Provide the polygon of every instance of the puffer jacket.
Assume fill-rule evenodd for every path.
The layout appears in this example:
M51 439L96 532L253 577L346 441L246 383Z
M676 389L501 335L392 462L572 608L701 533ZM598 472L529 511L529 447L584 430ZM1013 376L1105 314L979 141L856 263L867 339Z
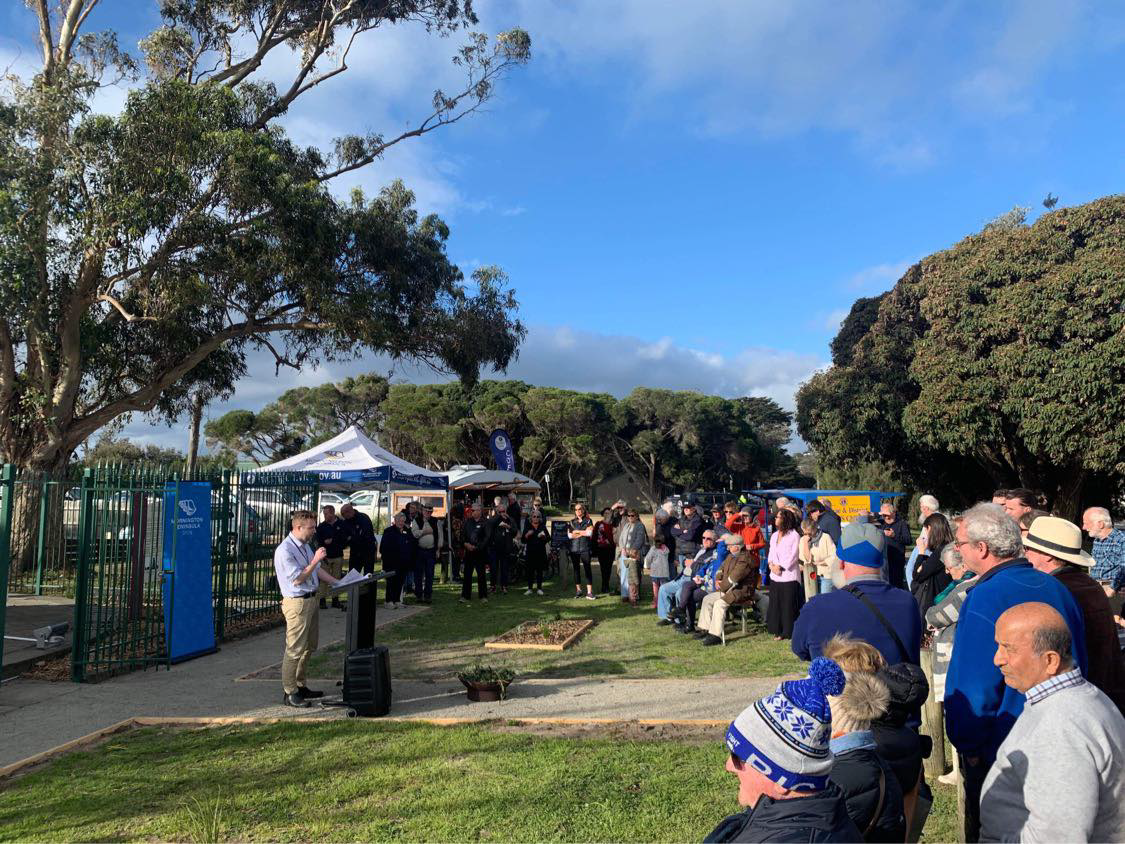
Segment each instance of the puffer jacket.
M832 740L834 759L830 777L844 794L849 815L867 842L903 842L906 835L902 788L890 767L878 754L872 733L865 731L848 734ZM883 793L880 801L880 780L882 780Z
M704 840L704 844L727 842L857 842L862 840L861 834L848 814L843 794L839 787L830 782L826 789L816 794L804 797L778 800L762 796L753 808L723 819Z
M892 695L887 713L873 723L872 730L880 757L887 762L894 774L904 795L912 792L918 783L924 758L928 757L932 749L932 739L920 733L908 723L919 710L929 694L929 685L924 673L918 666L902 663L881 669L878 675L887 685Z
M724 595L723 600L732 605L741 605L752 601L760 578L756 554L744 549L736 555L728 555L720 567L715 578L715 588Z
M670 529L671 535L675 537L677 554L689 559L697 553L701 546L704 523L698 513L694 513L690 518L682 517L674 522Z

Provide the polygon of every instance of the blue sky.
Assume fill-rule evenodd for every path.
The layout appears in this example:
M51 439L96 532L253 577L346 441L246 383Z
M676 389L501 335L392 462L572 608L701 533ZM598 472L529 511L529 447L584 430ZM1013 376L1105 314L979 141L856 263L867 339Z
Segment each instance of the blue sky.
M767 394L791 407L795 386L828 361L828 343L854 298L888 289L912 261L949 245L1018 203L1037 211L1049 191L1065 206L1121 191L1125 172L1125 6L1098 3L662 2L658 0L476 0L481 31L496 32L519 24L533 36L533 61L507 78L488 112L394 150L385 161L337 187L375 189L397 176L415 189L421 208L439 212L451 225L450 254L467 271L480 264L497 263L509 273L531 334L509 375L536 383L624 393L637 384L690 388L727 395ZM459 42L402 26L359 39L346 74L301 101L284 122L298 141L323 144L342 132L404 128L423 116L435 84L453 88L459 76L448 60ZM235 402L211 409L214 416L233 406L259 406L294 384L313 384L359 371L391 371L388 361L368 359L273 376L273 367L260 360ZM6 4L0 20L0 60L17 70L30 59L34 22L22 4ZM117 28L127 49L157 23L154 4L104 0L99 25ZM133 437L184 446L184 428L154 428L137 419L127 429ZM277 80L286 77L284 56L265 68ZM125 94L109 91L101 104L111 111ZM398 366L396 378L421 377L413 368Z

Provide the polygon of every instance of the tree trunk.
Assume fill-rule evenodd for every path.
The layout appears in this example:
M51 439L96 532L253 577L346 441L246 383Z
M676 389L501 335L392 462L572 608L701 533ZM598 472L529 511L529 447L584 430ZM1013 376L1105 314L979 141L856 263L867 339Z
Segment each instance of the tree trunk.
M190 477L197 465L199 446L201 421L205 404L202 392L196 392L192 398L190 414L190 420L189 443L187 461L187 473Z
M1081 519L1080 511L1084 486L1087 478L1087 472L1082 469L1075 468L1058 479L1053 502L1051 502L1052 512L1056 515L1076 523L1080 523Z

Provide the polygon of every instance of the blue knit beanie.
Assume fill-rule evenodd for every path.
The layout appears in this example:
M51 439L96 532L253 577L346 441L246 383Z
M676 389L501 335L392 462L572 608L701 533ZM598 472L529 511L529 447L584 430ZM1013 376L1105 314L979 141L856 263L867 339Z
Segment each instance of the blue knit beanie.
M827 695L840 695L845 685L845 674L835 662L822 656L812 661L807 679L783 682L776 691L747 708L731 723L726 734L726 743L732 753L769 779L790 790L815 792L826 789L833 759L829 746L831 734L831 712Z

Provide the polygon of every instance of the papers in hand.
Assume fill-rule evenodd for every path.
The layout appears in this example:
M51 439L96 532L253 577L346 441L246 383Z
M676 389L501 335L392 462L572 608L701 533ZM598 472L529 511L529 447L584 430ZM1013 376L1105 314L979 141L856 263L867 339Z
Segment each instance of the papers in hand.
M368 576L352 568L337 582L336 587L341 587L349 585L356 582L365 580Z

